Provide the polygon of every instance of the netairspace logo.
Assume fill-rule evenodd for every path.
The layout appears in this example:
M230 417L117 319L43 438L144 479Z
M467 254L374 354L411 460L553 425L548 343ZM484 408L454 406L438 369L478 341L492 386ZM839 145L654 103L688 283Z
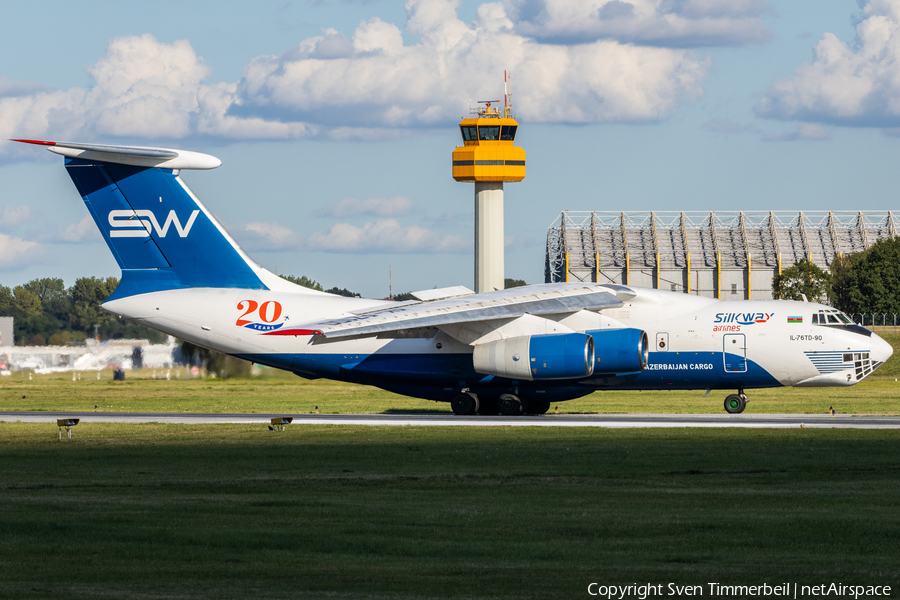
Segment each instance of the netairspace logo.
M655 597L700 597L707 596L712 598L733 597L763 597L796 599L829 597L838 598L865 598L886 597L891 595L892 587L880 585L846 585L842 583L827 583L808 585L786 582L773 585L765 583L758 585L728 585L715 582L710 582L701 585L657 584L604 585L593 581L588 587L588 596L621 600L633 598L640 600Z

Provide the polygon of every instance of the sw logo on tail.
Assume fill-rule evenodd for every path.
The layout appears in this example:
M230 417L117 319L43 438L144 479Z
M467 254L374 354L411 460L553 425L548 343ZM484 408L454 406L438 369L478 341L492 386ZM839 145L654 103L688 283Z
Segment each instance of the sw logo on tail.
M193 210L186 224L183 227L174 210L170 210L162 228L154 213L149 210L110 210L108 217L109 225L113 228L110 232L110 237L149 237L154 229L158 237L166 237L170 225L174 225L179 236L183 238L187 237L200 210Z

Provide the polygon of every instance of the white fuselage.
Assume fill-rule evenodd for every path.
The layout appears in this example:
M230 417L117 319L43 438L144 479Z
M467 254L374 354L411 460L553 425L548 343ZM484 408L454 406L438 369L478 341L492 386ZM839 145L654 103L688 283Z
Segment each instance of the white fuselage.
M596 387L663 389L741 388L806 385L839 386L857 383L861 361L864 376L890 356L890 346L876 335L864 335L850 328L812 325L812 314L830 308L812 303L784 301L722 301L666 291L632 288L636 294L620 308L596 312L581 311L552 319L574 331L636 327L648 333L651 354L645 371L625 382L598 381ZM370 337L314 344L312 332L279 336L279 330L302 330L303 325L383 307L389 301L349 298L314 292L267 291L221 288L194 288L142 294L106 302L104 309L207 348L288 369L297 357L313 357L339 363L348 372L364 358L382 355L433 358L471 354L474 348L438 330L415 336ZM405 371L395 376L403 380Z

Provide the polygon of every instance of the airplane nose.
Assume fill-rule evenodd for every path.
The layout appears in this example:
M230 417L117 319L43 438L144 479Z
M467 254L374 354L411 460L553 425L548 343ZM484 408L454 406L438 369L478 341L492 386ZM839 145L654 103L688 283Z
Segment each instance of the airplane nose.
M893 349L890 344L880 337L873 333L871 337L871 356L872 360L882 363L886 362L890 358L893 353Z

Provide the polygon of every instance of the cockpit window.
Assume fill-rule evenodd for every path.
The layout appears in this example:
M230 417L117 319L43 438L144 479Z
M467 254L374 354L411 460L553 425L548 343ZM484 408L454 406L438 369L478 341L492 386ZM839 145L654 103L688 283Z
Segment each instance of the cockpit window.
M460 126L462 135L464 141L477 141L477 126Z
M842 326L853 330L862 332L863 328L855 323L851 318L842 312L836 309L822 309L812 315L811 323L814 325L837 326Z

